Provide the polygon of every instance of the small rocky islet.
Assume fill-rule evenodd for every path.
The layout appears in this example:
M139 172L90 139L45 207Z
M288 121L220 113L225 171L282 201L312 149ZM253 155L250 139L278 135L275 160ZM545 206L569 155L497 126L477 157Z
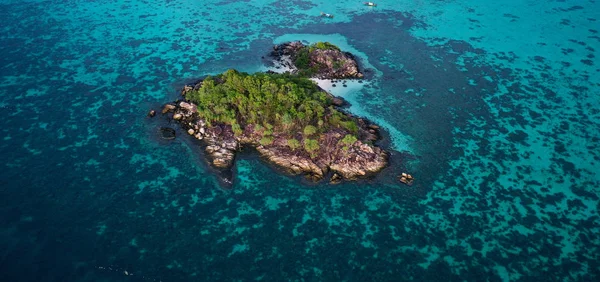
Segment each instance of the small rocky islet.
M183 99L163 106L162 113L178 122L189 135L204 142L206 155L212 166L222 171L231 170L237 153L244 147L253 147L265 159L293 175L302 174L316 182L328 177L331 184L345 180L352 180L373 175L388 165L389 153L374 145L379 138L379 127L366 120L344 112L340 107L345 101L326 92L308 78L333 79L358 79L364 77L351 53L343 52L336 46L326 42L319 42L312 45L305 45L300 42L289 42L275 46L270 54L276 63L289 69L285 74L272 72L249 74L231 69L221 74L207 77L192 85L186 85L181 92ZM231 179L223 179L227 183L231 183Z
M359 70L358 64L354 57L351 53L341 51L340 48L327 42L318 42L309 46L297 41L280 44L274 46L270 55L278 65L282 66L290 70L290 72L300 76L323 79L359 79L365 77Z

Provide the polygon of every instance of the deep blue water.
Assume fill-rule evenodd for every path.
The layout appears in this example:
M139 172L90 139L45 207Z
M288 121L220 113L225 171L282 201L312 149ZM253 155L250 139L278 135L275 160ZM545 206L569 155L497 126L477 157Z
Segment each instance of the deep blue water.
M600 281L600 60L600 4L595 1L377 1L378 7L366 7L359 1L93 1L0 1L0 120L2 165L0 169L0 281L556 281ZM223 189L196 144L182 134L173 141L161 140L156 131L166 120L146 118L147 111L177 98L181 86L207 74L215 74L232 67L249 73L266 69L263 58L274 43L291 39L330 41L356 54L371 79L330 89L353 104L348 111L378 122L385 131L383 143L392 151L392 165L374 179L336 185L308 183L300 177L287 177L249 152L237 159L235 185L229 190ZM402 185L394 177L406 170L418 179L411 187ZM335 14L334 19L319 18L320 11Z

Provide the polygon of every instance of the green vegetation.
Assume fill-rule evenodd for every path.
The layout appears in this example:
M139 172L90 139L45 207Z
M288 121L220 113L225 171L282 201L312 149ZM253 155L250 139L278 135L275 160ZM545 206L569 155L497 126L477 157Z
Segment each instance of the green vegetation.
M251 75L233 70L229 70L215 77L206 77L200 89L188 92L187 99L198 105L199 116L211 123L239 124L241 130L251 123L256 125L255 131L263 131L265 135L271 135L275 126L279 130L284 129L288 132L300 131L307 125L317 123L319 119L324 119L326 108L331 102L326 93L319 91L315 83L307 79L285 74L269 74L259 73Z
M299 50L294 61L295 66L300 70L302 70L310 68L310 64L309 49L305 47L305 48Z
M307 125L304 129L303 132L306 137L309 137L317 132L317 128L315 126L311 125Z
M232 126L232 131L233 131L235 136L239 136L242 135L243 132L240 125L236 122L234 122L230 125Z
M350 146L354 144L357 140L357 139L354 135L350 134L346 134L343 139L342 139L338 142L343 145L343 149L346 151L348 150Z
M210 124L222 123L231 125L233 131L236 136L242 135L246 127L253 126L253 131L261 138L259 142L263 145L270 145L277 137L283 137L287 139L287 145L294 150L301 147L300 142L292 137L302 131L304 138L302 144L304 149L310 153L315 153L319 148L318 140L321 134L334 129L342 130L355 135L358 131L358 126L356 122L334 108L329 97L318 89L315 83L308 79L288 74L271 74L259 73L251 75L233 70L228 70L222 74L212 77L206 77L199 89L188 92L186 98L197 105L199 116L204 119Z
M326 50L334 50L341 51L339 47L328 42L318 42L310 46L309 47L309 48L311 52L315 50L315 49Z
M330 108L332 110L332 116L331 116L329 121L332 125L343 128L349 131L354 134L358 134L358 126L355 121L350 120L344 115L338 111L335 111L331 105Z
M347 146L354 144L357 140L357 139L354 135L348 134L341 140L340 141L345 145L349 145Z
M266 136L262 138L261 139L259 142L261 145L266 146L272 144L272 143L274 140L272 136Z
M332 64L333 69L337 70L341 68L344 64L346 62L340 61L334 61Z
M314 157L314 156L320 148L320 147L317 140L309 139L305 139L304 142L304 149L308 152Z
M293 150L295 150L301 146L300 142L296 139L288 139L287 141L287 145Z

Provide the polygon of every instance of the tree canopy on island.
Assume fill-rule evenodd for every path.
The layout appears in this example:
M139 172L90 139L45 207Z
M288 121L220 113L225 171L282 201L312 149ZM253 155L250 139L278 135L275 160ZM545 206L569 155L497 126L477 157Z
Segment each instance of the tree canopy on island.
M248 74L231 69L214 77L209 76L204 79L200 88L187 93L186 98L197 105L199 116L209 123L222 123L231 125L235 134L240 135L247 126L252 125L256 128L263 129L263 138L259 142L264 145L270 144L273 140L273 134L292 136L302 132L305 149L310 152L318 149L318 145L313 141L318 139L318 135L333 129L339 129L354 135L358 133L358 126L356 122L333 107L331 99L326 93L321 91L315 83L309 79L288 74L264 73ZM290 147L300 147L298 143L291 141Z

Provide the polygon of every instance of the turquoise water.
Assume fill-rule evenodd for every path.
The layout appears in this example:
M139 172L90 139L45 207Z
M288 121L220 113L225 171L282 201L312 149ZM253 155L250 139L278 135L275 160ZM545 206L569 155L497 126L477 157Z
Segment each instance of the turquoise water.
M58 1L0 1L0 102L2 130L0 180L0 273L3 281L399 281L599 281L600 272L600 204L598 195L600 187L600 63L596 57L600 48L600 4L592 1L377 1L378 7L366 7L359 1ZM285 176L249 152L238 157L233 189L223 189L195 143L183 136L172 141L159 139L157 129L168 121L145 118L148 111L177 98L181 86L204 75L218 73L231 67L250 72L266 69L263 58L274 43L293 37L308 41L327 38L357 53L369 79L330 89L350 102L349 112L374 120L385 129L383 144L392 149L392 165L374 179L336 185L307 183L303 178ZM413 186L402 186L394 177L406 170L418 179ZM318 17L321 11L336 15L333 19Z

